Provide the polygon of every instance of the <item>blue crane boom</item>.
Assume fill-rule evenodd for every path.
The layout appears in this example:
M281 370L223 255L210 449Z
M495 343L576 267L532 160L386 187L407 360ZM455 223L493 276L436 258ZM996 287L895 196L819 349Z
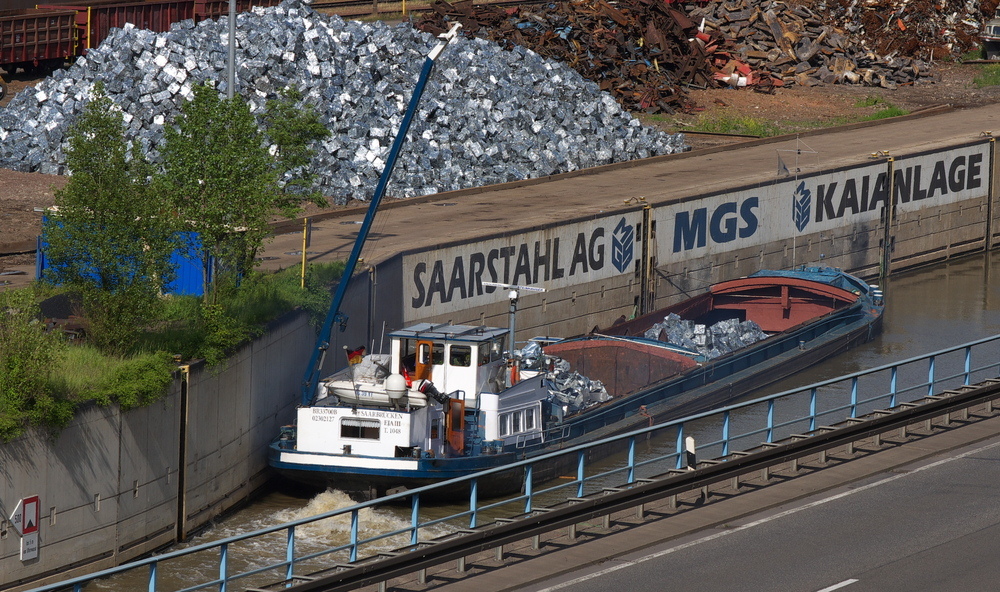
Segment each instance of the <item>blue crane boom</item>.
M341 331L345 329L348 318L340 309L349 283L353 275L363 247L367 239L376 213L384 194L398 156L405 141L406 135L436 60L451 40L455 38L461 25L455 22L449 31L439 35L440 41L429 53L423 65L417 84L388 155L385 165L358 235L344 269L343 275L332 301L323 325L320 331L303 380L301 401L301 405L309 405L314 398L324 360L329 347L329 340L334 323L340 324Z

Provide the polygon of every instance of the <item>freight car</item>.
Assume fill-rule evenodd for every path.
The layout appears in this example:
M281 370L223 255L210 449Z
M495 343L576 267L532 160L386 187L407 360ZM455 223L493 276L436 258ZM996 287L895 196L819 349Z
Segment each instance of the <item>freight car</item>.
M64 0L53 3L39 4L33 9L7 10L0 11L0 100L4 97L7 88L2 75L20 69L27 71L38 68L50 68L57 67L72 58L85 55L89 49L99 46L113 28L120 27L127 23L156 32L167 32L173 23L189 19L197 21L216 18L229 14L229 0L155 0L124 2L120 0ZM236 7L238 11L246 11L255 6L276 6L281 0L237 0Z

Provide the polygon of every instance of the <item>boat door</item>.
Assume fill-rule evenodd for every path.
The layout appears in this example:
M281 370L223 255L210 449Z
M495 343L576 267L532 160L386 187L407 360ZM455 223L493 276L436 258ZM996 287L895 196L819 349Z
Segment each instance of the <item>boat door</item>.
M458 399L449 399L445 417L445 428L447 444L450 448L452 453L460 455L464 452L465 444L464 438L465 422L464 420L465 402Z
M436 356L436 348L441 350L439 356L443 359L443 344L435 344L431 341L418 340L417 345L417 350L416 354L414 380L420 380L422 379L431 380L433 367ZM441 363L440 361L435 363Z

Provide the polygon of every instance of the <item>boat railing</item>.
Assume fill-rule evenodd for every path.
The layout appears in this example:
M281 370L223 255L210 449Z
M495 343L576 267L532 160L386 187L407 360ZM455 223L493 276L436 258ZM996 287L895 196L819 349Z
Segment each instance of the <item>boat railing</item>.
M733 452L755 448L800 434L822 431L825 426L940 394L947 390L1000 376L1000 335L825 380L818 370L799 374L817 382L739 403L562 450L468 476L404 492L255 531L173 551L86 576L38 588L37 592L73 587L74 591L101 577L140 578L149 591L169 589L185 592L210 588L226 590L228 586L257 587L304 576L339 563L353 562L403 547L419 545L451 531L472 528L611 487L624 486L686 467L689 438L694 438L699 459L726 459ZM484 500L478 487L488 479L513 478L522 478L521 492L509 498ZM422 502L444 488L466 490L468 504L428 510ZM319 521L344 522L341 540L319 542L307 534ZM167 575L172 568L183 572L184 588L163 588L160 582L181 580ZM408 520L384 520L388 505L409 516ZM192 564L208 566L192 586Z

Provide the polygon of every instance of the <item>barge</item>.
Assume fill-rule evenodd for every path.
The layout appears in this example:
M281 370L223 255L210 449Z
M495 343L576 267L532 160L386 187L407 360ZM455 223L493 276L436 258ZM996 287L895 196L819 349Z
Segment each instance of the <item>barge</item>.
M745 278L718 283L696 298L589 335L568 340L532 339L525 348L515 349L505 328L419 324L390 333L390 353L362 355L353 351L354 363L320 382L316 398L298 409L296 425L286 427L270 447L270 465L287 479L317 488L337 488L359 499L368 499L467 475L724 404L871 339L881 329L883 302L880 290L833 268L803 268L792 271L762 271ZM728 324L728 332L715 332L717 340L735 340L750 327L763 338L738 348L712 357L689 346L665 342L664 319L687 319L697 336L714 334L711 328ZM498 474L477 484L480 497L516 492L521 486L520 475ZM535 466L535 480L557 477L564 466ZM442 491L441 497L468 495L464 490Z

